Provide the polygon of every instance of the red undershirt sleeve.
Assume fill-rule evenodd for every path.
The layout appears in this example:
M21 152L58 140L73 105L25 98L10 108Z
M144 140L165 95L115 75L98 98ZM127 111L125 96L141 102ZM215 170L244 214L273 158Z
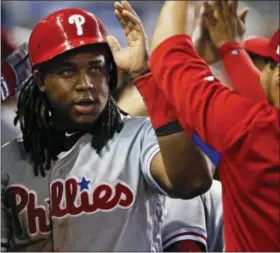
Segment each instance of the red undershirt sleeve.
M221 57L223 61L226 71L234 89L240 94L257 102L267 99L266 98L264 91L261 86L260 81L261 72L257 68L252 61L242 44L235 42L228 42L219 49Z

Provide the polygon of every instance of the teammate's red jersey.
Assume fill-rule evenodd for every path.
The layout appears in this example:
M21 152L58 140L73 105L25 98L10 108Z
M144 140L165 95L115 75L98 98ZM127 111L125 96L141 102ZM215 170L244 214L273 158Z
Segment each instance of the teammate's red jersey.
M226 251L280 251L280 226L279 219L280 197L280 182L279 139L280 135L279 122L279 110L265 101L258 103L241 96L236 92L232 92L227 88L221 85L219 81L214 78L206 63L200 58L194 50L190 38L185 35L177 35L166 40L154 51L151 57L151 71L159 86L176 109L178 118L182 126L188 124L192 126L201 139L217 151L220 156L218 167L223 188L223 201Z

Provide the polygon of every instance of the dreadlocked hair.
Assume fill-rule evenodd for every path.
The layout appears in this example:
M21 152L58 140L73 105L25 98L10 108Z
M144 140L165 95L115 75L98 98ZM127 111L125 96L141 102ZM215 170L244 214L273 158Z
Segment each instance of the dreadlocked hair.
M30 157L33 163L35 176L41 175L45 178L46 171L50 170L53 161L57 161L57 155L61 152L58 148L57 144L63 142L64 138L55 128L52 123L51 114L51 109L44 93L40 91L33 78L31 77L24 86L21 92L18 100L16 116L14 120L14 126L19 122L23 137L23 145L26 152L30 154ZM99 156L103 148L113 136L116 132L120 132L123 126L121 114L124 114L119 109L114 99L109 95L108 103L95 124L89 132L93 135L91 143L92 146L96 151Z

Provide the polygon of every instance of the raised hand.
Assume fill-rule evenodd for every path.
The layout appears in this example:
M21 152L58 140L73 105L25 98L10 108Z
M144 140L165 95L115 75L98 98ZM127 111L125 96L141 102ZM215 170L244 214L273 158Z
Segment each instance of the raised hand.
M107 36L108 43L110 47L115 61L118 67L123 70L129 73L132 78L136 78L148 69L148 48L147 37L140 19L133 9L127 1L115 2L114 7L115 8L114 12L120 23L123 28L124 33L127 41L127 47L122 49L116 38L112 36Z
M204 5L206 12L206 20L207 26L211 39L216 47L220 47L227 42L231 41L235 41L239 42L242 41L245 30L245 18L249 10L248 7L242 10L238 16L237 12L238 0L231 1L225 0L218 0L211 4L205 1Z
M220 56L219 51L211 39L206 24L206 14L207 16L206 10L204 6L199 6L199 12L197 11L196 15L198 18L197 26L193 34L192 35L193 43L196 51L208 64L212 64L220 60Z

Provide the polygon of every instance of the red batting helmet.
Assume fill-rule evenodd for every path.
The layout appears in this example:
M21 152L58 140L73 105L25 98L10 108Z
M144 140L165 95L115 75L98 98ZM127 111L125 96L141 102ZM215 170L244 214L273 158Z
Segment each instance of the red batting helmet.
M81 9L70 8L68 9L63 9L53 13L43 19L36 25L31 34L29 41L29 57L33 70L36 65L46 62L59 55L73 49L83 46L99 43L104 43L108 46L106 38L107 34L103 24L96 16L91 13ZM110 80L110 87L115 88L117 84L117 68L112 56L112 68Z

